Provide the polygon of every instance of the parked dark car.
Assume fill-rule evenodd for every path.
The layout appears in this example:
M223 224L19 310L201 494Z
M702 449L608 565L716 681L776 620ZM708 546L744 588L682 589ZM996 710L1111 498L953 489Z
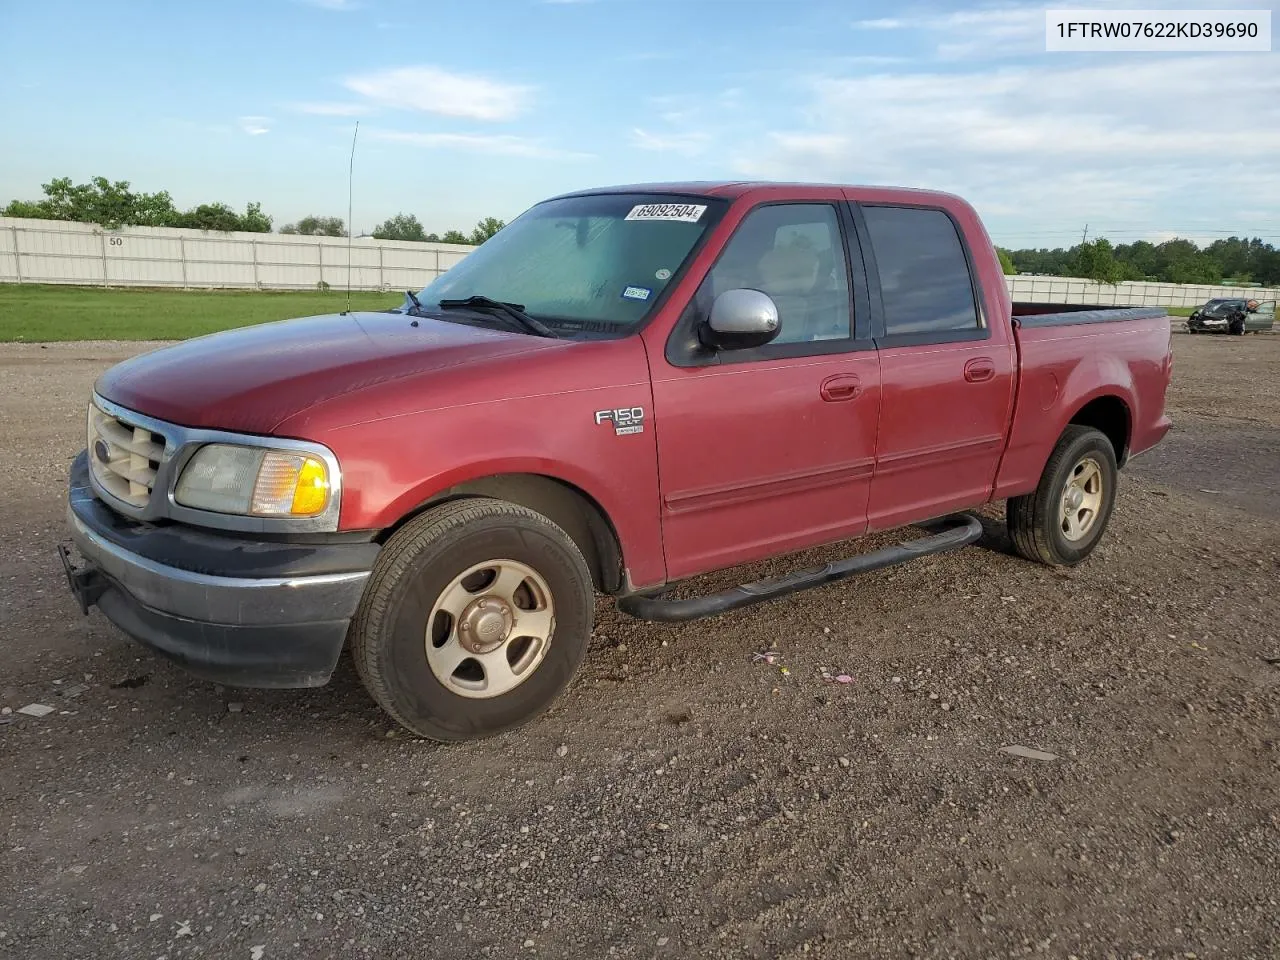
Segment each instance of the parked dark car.
M1272 329L1275 317L1276 301L1263 301L1241 298L1216 298L1208 301L1190 316L1187 322L1188 333L1211 332L1225 332L1235 335Z

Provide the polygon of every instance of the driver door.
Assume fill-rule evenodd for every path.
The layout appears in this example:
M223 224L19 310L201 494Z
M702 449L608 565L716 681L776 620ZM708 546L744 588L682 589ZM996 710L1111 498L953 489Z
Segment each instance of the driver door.
M863 533L865 529L880 402L879 364L869 336L864 279L857 273L852 284L846 244L854 241L839 202L761 204L746 214L674 330L665 351L650 351L661 491L660 510L669 581ZM697 347L695 327L706 319L716 296L730 289L754 288L769 294L778 308L782 328L774 341L760 348L711 352Z

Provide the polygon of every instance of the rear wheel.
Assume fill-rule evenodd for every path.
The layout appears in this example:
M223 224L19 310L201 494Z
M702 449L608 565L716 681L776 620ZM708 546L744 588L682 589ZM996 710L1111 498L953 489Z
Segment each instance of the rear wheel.
M1035 493L1010 499L1007 508L1007 523L1016 552L1025 558L1051 565L1074 565L1084 560L1093 550L1103 535L1113 510L1118 474L1115 452L1108 438L1094 428L1071 424L1065 430L1047 463Z
M369 692L386 712L414 734L439 741L459 741L487 736L521 725L544 711L564 689L585 656L593 624L594 594L587 563L571 538L548 519L526 508L503 501L477 498L442 505L414 519L392 537L382 552L352 627L352 649L357 668Z

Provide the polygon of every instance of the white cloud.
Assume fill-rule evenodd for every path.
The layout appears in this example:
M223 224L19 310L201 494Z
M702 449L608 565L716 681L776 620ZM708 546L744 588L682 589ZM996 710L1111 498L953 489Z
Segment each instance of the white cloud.
M526 86L505 83L474 75L460 74L429 66L414 66L388 69L349 78L344 82L346 87L380 105L450 116L489 121L508 120L525 111L531 99L532 89Z
M367 105L355 103L331 102L309 102L294 104L294 109L302 113L321 116L358 116L368 114L371 110Z
M754 177L888 183L951 190L970 198L982 212L1028 223L1043 218L1065 223L1105 216L1115 221L1146 222L1211 210L1245 190L1260 220L1280 217L1280 178L1275 178L1275 157L1280 154L1280 127L1264 121L1280 102L1280 77L1265 55L1232 54L1223 56L1132 57L1007 68L982 72L906 74L819 78L811 82L809 101L792 109L807 122L742 142L731 162L736 173Z
M368 134L372 139L411 144L431 148L454 149L479 153L540 159L580 160L593 158L591 154L561 150L531 139L512 135L495 135L448 133L427 133L373 129Z
M692 131L656 133L635 127L631 132L630 141L635 148L651 151L677 153L687 155L695 155L704 151L710 140L709 135L701 131Z
M268 117L256 116L244 116L239 118L240 129L245 133L252 136L264 135L270 132L272 120Z
M1045 14L1042 6L999 6L941 13L925 11L914 17L898 17L856 21L852 24L855 29L878 31L918 31L926 33L936 44L937 55L943 59L958 59L979 56L989 59L1044 51ZM1077 3L1077 7L1089 5Z
M876 19L854 21L853 26L858 29L875 30L888 30L903 29L913 25L912 22L898 18L880 18Z
M724 140L724 131L733 129L744 113L748 99L747 92L738 86L699 94L674 94L652 95L645 98L645 102L653 111L653 123L632 127L628 141L636 149L690 156L701 155L715 142Z

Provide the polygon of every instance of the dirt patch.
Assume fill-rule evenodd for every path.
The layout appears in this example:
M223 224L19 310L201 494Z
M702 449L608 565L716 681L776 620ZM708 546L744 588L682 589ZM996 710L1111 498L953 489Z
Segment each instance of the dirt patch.
M0 853L0 957L255 957L459 957L1275 957L1280 950L1280 735L1280 522L1275 509L1280 431L1280 337L1179 337L1171 407L1176 432L1127 472L1112 527L1094 559L1075 571L1054 571L1012 558L993 509L986 543L711 621L668 628L634 622L601 603L593 651L581 676L551 713L520 733L444 749L397 736L344 664L330 687L306 692L224 691L151 656L96 615L80 618L63 584L53 547L63 536L65 468L82 443L84 402L96 374L140 345L3 346L0 351L4 446L0 540L0 705L50 704L48 717L0 717ZM1056 755L1044 761L999 752L1012 744ZM754 566L752 577L784 572L790 562ZM752 657L774 647L774 664Z

